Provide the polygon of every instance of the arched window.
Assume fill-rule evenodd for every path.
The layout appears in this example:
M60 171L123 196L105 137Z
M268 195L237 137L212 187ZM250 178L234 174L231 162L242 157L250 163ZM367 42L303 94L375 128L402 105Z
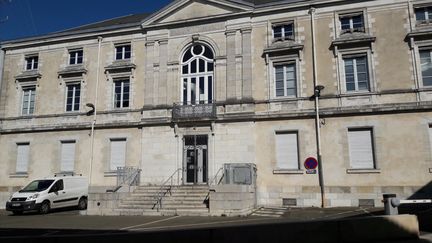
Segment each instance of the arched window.
M214 81L214 54L210 48L200 43L193 45L187 49L183 55L181 65L182 63L182 73L181 77L182 87L182 101L184 105L205 104L212 103L214 95L213 93Z

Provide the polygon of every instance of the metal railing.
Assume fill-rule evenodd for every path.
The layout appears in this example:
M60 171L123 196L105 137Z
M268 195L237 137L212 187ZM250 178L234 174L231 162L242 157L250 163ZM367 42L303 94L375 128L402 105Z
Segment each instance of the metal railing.
M154 209L156 208L158 212L162 207L162 201L165 196L169 193L171 196L172 190L174 179L174 178L177 174L177 185L179 184L180 174L178 173L182 171L182 168L179 168L167 179L163 182L158 191L156 196L155 197L156 201L153 206L152 209Z
M113 193L118 191L121 187L126 185L129 186L129 190L131 186L137 186L139 185L140 175L141 169L133 167L117 167L116 173L117 181L117 186L113 189L109 189L105 191L108 192Z
M213 101L212 103L207 103L199 104L201 103L193 104L175 103L173 106L172 114L172 118L175 119L196 119L211 118L215 118L216 116L216 105Z
M209 182L209 186L215 185L219 185L222 181L224 177L225 173L224 175L224 169L222 166L216 173L214 177ZM218 181L218 177L220 172L222 172L222 174L219 179Z

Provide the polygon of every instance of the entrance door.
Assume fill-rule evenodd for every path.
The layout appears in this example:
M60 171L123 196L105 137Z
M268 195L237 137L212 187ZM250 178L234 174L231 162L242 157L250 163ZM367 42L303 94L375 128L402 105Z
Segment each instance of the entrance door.
M183 176L185 184L203 184L207 183L207 172L208 156L207 135L193 135L191 136L184 136L184 148L183 152L184 156L183 169Z

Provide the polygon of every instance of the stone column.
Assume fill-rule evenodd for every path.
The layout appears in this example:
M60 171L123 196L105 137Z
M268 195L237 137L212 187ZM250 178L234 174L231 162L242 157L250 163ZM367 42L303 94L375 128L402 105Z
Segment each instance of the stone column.
M226 41L227 63L227 80L226 86L227 90L227 101L230 102L236 101L236 54L235 56L236 50L236 30L227 30L226 33Z
M167 48L168 40L166 39L164 40L160 40L159 43L159 85L157 94L158 100L157 105L162 106L166 106L167 104L167 59L168 53Z
M251 42L251 33L252 29L250 28L246 28L241 30L242 38L242 73L242 100L245 101L250 101L253 99L252 94L252 62L251 47L252 49Z
M154 106L153 100L154 94L155 96L154 87L154 53L155 43L154 41L150 41L146 43L146 67L145 72L144 93L144 107L145 107L149 108Z

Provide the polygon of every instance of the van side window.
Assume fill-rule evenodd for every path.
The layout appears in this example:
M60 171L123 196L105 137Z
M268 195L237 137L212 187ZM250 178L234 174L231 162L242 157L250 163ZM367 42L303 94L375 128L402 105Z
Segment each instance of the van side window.
M63 180L58 180L52 187L50 190L50 192L54 192L63 190L64 189L63 184Z

